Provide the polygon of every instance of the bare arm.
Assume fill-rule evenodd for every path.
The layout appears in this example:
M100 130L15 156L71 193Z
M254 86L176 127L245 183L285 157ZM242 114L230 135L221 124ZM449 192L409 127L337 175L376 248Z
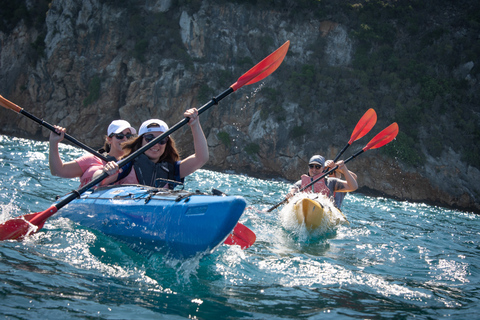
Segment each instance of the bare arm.
M52 175L57 176L64 178L71 178L80 177L83 173L81 168L76 161L72 161L65 163L61 160L58 147L59 143L63 140L65 132L66 132L65 128L55 126L57 134L53 132L50 133L49 140L49 164L50 170Z
M194 145L195 153L182 160L180 164L180 177L183 178L194 172L199 169L207 162L209 158L209 154L207 142L199 120L198 114L198 110L195 108L187 110L183 115L190 118L189 124L191 128L194 140Z
M343 160L340 161L335 164L339 166L337 170L344 175L345 179L346 180L343 180L339 179L337 183L335 188L337 192L350 192L354 191L358 189L358 185L356 179L356 175L349 171L345 164Z

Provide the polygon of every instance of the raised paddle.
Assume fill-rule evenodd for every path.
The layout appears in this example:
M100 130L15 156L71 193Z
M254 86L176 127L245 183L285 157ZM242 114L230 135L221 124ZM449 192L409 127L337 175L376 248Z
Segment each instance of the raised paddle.
M354 129L351 135L350 139L343 149L338 153L333 162L336 162L349 146L355 141L361 138L367 134L373 127L376 123L377 117L375 110L371 107L361 118Z
M393 123L379 133L362 149L343 162L346 163L350 161L362 153L370 149L374 149L379 148L387 144L393 140L397 135L399 131L398 123ZM338 164L336 166L324 173L319 177L314 180L298 191L301 192L308 188L315 183L322 179L326 176L338 169ZM267 212L270 212L289 200L287 197L286 199L267 210Z
M54 126L38 118L26 111L22 108L0 95L0 105L8 109L10 109L31 119L41 125L47 128L53 132L56 133ZM73 137L65 133L65 138L74 144L83 149L89 152L106 162L110 161L112 159L109 159L92 148L82 143Z
M46 220L63 207L85 192L99 183L109 175L105 172L93 180L82 187L74 191L59 202L53 205L44 211L26 215L8 220L0 225L0 240L15 239L20 239L31 234L39 231L42 227ZM246 85L252 84L265 78L275 71L279 66L283 60L288 50L289 45L288 41L243 75L232 85L222 93L200 108L198 111L199 115L231 93ZM117 162L120 168L133 160L147 150L189 122L189 118L184 119L159 136L124 159Z

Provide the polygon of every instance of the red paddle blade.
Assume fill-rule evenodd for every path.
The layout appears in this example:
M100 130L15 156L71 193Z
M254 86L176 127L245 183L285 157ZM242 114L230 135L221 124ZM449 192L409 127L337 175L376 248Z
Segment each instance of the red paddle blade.
M287 53L289 47L290 41L287 41L280 47L252 68L238 79L237 82L230 87L235 91L245 85L249 85L264 79L275 71L279 67Z
M255 233L252 231L247 227L240 223L239 224L238 222L233 231L227 238L224 243L228 245L240 245L241 249L245 249L249 247L255 243L256 237Z
M363 149L363 151L366 151L370 149L375 149L383 146L387 144L393 140L397 135L399 131L398 123L394 122L389 126L376 135Z
M8 109L10 109L18 113L23 109L21 108L15 104L10 101L6 99L2 96L0 94L0 105Z
M370 108L362 117L357 124L354 130L348 143L349 144L361 138L367 134L373 127L376 123L377 119L377 115L374 109Z
M30 223L28 221L28 215L9 220L1 224L0 225L0 241L7 240L12 240L21 239L31 234L36 232L38 228Z
M43 226L46 220L52 215L57 212L57 208L55 206L51 206L51 207L44 211L25 215L15 218L9 220L1 224L0 225L0 241L7 240L12 240L21 239L31 234L38 232Z

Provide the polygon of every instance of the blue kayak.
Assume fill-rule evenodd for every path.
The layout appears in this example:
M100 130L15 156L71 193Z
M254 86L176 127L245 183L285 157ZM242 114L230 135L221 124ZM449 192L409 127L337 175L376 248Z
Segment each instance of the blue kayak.
M60 211L61 215L88 228L94 229L127 243L135 249L144 249L163 252L175 258L188 258L202 252L208 253L213 251L218 245L222 244L235 227L246 206L244 198L237 196L210 195L199 192L195 193L136 185L119 185L94 189L86 192L79 198L72 201Z

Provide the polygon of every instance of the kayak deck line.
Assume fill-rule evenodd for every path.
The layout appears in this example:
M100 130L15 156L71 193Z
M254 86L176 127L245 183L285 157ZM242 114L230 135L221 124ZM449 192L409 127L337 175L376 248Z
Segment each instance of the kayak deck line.
M118 187L119 185L96 187L98 188L91 189L91 192L87 192L82 198L90 198L99 192L105 195L104 191L112 188L119 189L112 192L113 197L94 197L97 199L123 199L130 198L134 200L136 199L145 198L147 204L151 199L157 199L168 200L178 202L184 199L188 199L190 197L194 195L204 195L219 196L223 196L226 194L219 194L213 190L211 194L196 190L195 192L180 190L171 190L163 188L159 188L136 184L125 184L120 186L128 187L135 187L141 190L145 190L145 194L138 194L134 193L122 194L123 189ZM173 200L172 198L176 196ZM219 190L213 189L217 191Z

